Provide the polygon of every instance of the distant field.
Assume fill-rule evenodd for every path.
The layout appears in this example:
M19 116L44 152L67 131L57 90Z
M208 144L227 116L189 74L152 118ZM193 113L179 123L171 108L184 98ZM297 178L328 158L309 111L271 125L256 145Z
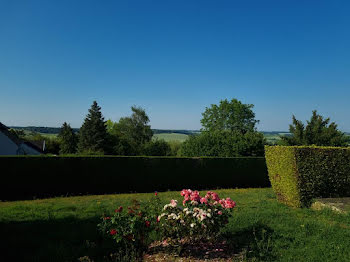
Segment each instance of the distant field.
M40 133L40 135L44 136L42 137L52 138L56 138L58 134L54 134L44 133Z
M173 133L162 133L160 134L154 134L153 139L162 139L166 141L175 141L184 142L188 137L189 136L185 134Z

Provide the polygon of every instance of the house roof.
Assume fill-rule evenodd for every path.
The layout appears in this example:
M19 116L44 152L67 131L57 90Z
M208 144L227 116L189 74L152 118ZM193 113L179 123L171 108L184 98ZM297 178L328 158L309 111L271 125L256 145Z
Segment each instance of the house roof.
M3 124L0 121L0 132L1 132L7 136L10 139L18 146L19 146L22 144L24 144L28 146L41 153L44 153L42 149L39 145L35 145L37 144L30 141L25 141L19 138L10 132L8 127Z
M9 128L0 122L0 132L2 132L4 134L10 139L17 145L19 145L23 143L23 141L9 131Z
M23 144L24 144L39 152L43 154L44 152L37 144L36 142L35 144L31 141L24 141ZM39 141L38 141L39 143L41 142Z

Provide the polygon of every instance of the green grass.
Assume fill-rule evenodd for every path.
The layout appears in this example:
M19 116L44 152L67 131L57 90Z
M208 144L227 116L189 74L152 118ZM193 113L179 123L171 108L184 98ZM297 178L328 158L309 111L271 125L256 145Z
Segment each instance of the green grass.
M188 137L189 136L185 134L173 133L163 133L159 134L154 134L153 139L162 139L168 142L171 141L175 141L184 142Z
M253 261L350 261L350 215L338 214L327 210L321 211L316 211L308 209L296 209L290 208L276 201L275 196L270 188L264 189L249 189L217 190L221 197L230 197L237 202L234 215L223 231L235 252L245 254L242 260ZM111 213L117 206L130 204L132 199L146 200L150 198L153 194L122 194L118 195L90 196L46 199L42 200L7 202L0 202L0 234L2 241L0 253L0 261L76 261L81 256L100 257L106 251L94 246L101 240L95 226L103 213ZM173 198L181 199L179 192L158 193L164 203Z

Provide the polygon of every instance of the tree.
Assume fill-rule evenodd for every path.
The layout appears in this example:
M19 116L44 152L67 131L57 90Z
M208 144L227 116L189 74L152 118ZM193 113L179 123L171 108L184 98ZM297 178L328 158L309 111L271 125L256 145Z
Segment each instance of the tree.
M101 106L100 108L95 100L89 110L89 111L79 132L79 137L78 148L79 152L88 153L86 152L95 153L105 153L108 145L108 136L105 122L101 112Z
M180 151L180 156L193 157L205 156L226 157L251 156L264 156L264 145L266 142L264 137L262 133L256 132L246 132L245 134L235 131L234 132L230 131L202 131L201 135L193 135L189 137L189 139L182 143Z
M251 132L255 131L255 126L259 121L255 119L255 114L251 109L255 106L251 104L244 104L237 99L233 99L229 102L226 98L225 100L221 100L219 105L212 104L211 107L205 109L205 113L202 113L203 119L202 117L201 123L203 127L202 131L222 131L226 130L233 131L237 131L243 134L250 131Z
M114 137L114 141L116 141L116 146L114 147L116 154L123 155L137 155L142 154L144 146L147 143L152 140L153 132L149 123L149 118L146 113L145 110L139 107L133 106L132 108L131 106L132 114L130 117L122 117L117 124L111 121L107 121L108 132Z
M314 110L311 117L310 121L307 121L306 127L301 121L296 119L294 115L292 116L293 123L290 125L289 130L292 135L290 136L285 136L281 137L283 145L305 145L328 146L347 146L348 140L344 133L338 130L335 122L330 123L330 118L325 119Z
M254 106L250 104L244 104L236 99L229 100L221 100L219 105L212 105L210 108L206 108L201 121L203 127L199 135L192 136L182 144L179 154L183 156L190 156L188 157L201 156L233 157L242 156L263 156L264 152L264 146L266 141L262 133L257 132L255 126L259 121L255 119L255 113L251 110Z
M65 122L64 122L60 130L60 134L59 132L58 137L60 140L60 154L72 154L76 153L77 149L77 138L73 130L70 125Z
M166 156L171 155L171 148L169 144L166 141L162 140L157 140L153 141L150 141L146 143L145 143L143 151L144 153L144 155L151 156Z

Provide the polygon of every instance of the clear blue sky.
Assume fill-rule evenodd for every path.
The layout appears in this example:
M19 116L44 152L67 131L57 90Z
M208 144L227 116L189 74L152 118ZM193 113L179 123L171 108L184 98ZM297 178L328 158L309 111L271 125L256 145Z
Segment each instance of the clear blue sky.
M313 109L337 122L342 131L350 131L350 1L313 1L279 0L235 1L231 0L207 1L176 0L104 1L88 0L30 1L2 0L0 6L0 121L7 125L20 125L59 126L66 121L79 128L93 100L97 100L101 106L106 119L116 120L130 114L130 106L137 105L145 108L150 117L153 128L174 129L200 129L200 119L205 107L226 98L235 98L255 105L256 118L261 121L258 130L287 130L293 113L299 119L305 120L309 118Z

